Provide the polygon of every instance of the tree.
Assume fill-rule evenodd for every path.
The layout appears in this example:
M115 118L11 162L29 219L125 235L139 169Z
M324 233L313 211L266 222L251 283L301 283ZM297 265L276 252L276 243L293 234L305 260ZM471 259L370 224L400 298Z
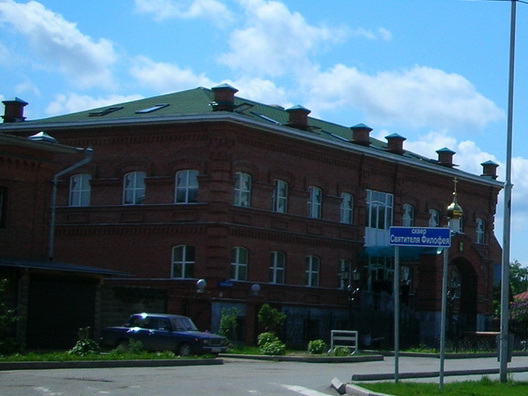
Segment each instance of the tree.
M273 333L277 335L282 328L286 319L286 315L278 310L273 308L269 304L265 303L260 309L258 315L258 320L264 331Z
M512 263L510 263L510 287L512 296L528 291L528 267L522 266L522 264L516 260Z

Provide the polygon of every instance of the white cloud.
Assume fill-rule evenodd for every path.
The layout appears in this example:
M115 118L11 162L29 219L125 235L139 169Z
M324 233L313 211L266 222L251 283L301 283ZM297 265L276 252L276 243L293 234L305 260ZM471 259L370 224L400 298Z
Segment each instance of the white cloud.
M308 56L328 42L337 42L343 39L348 33L346 28L333 28L322 26L310 26L300 13L290 11L285 4L276 1L254 0L238 0L245 10L245 27L232 32L229 40L230 52L224 54L220 57L220 61L232 69L248 73L256 77L271 76L277 77L290 73L299 73L304 74L305 70L312 69L312 63Z
M492 101L481 95L469 81L462 76L429 67L417 66L405 71L391 71L381 72L375 75L369 75L361 72L356 68L338 64L331 69L312 77L310 97L318 100L309 106L322 108L349 107L362 111L366 116L368 122L383 125L403 126L414 128L426 127L468 132L468 128L479 129L490 123L502 119L504 114Z
M62 94L56 95L51 103L46 107L46 114L49 116L72 113L119 103L127 102L135 100L142 99L143 97L139 95L111 95L104 97L93 97L86 95L82 95L75 93L70 93L66 94Z
M136 10L141 13L152 14L155 21L162 21L170 19L192 19L199 18L212 20L218 23L228 22L232 20L233 16L226 6L221 1L213 0L152 0L135 0Z
M287 107L292 104L288 102L286 91L282 88L278 87L275 83L269 80L254 78L244 78L231 82L226 82L239 90L237 96L243 97L260 103L281 105L282 106Z
M34 60L36 68L40 66L43 60L48 68L57 68L61 72L69 76L71 81L79 87L101 86L112 87L112 80L109 68L117 60L117 56L110 41L103 39L96 41L80 32L74 23L69 22L60 15L49 10L40 3L33 1L25 3L17 3L11 0L3 0L0 4L0 23L9 24L18 32L27 37L33 52L37 56Z
M173 64L161 62L155 62L144 56L138 56L132 60L132 66L129 72L141 85L160 92L170 92L193 88L199 86L209 87L215 84L204 74L196 74L190 69L185 69Z

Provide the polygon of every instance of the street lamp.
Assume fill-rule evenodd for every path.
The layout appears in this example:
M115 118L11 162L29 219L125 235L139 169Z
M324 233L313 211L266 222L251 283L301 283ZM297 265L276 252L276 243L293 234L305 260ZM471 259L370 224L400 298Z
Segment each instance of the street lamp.
M195 291L198 293L204 293L207 286L207 283L205 279L199 279L196 283L197 290Z

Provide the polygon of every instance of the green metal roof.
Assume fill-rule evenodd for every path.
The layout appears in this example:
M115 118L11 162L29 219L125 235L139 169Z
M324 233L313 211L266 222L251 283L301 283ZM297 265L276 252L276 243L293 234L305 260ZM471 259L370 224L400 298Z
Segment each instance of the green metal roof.
M0 132L11 132L16 130L51 129L64 127L70 128L77 124L84 127L92 125L100 127L106 125L123 123L130 124L135 121L163 123L165 118L167 122L172 122L181 117L197 117L216 114L229 114L223 111L214 111L213 105L215 98L214 90L230 88L236 94L236 89L226 84L222 84L211 89L200 87L192 89L93 109L79 112L36 120L26 120L22 122L0 124ZM291 110L309 110L300 105L287 109L277 105L268 105L235 96L232 114L241 119L257 121L261 124L268 124L272 127L280 127L284 131L290 130L297 135L304 134L308 137L316 137L321 140L336 143L361 150L365 149L352 142L352 130L365 129L372 131L370 127L362 123L351 126L344 126L308 116L308 130L301 130L288 126ZM425 163L435 166L439 163L436 159L431 159L406 150L401 154L395 154L387 152L387 142L370 137L370 150L382 152L386 155L398 157L413 161L416 165L420 166ZM437 151L438 153L452 150L444 148ZM443 173L447 172L446 168L438 165ZM455 172L475 176L459 170ZM500 182L494 182L498 187Z

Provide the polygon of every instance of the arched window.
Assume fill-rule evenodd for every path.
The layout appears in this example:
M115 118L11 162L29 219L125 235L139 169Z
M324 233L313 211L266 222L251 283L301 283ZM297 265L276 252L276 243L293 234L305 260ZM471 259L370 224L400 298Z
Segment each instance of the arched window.
M275 180L274 186L273 197L273 212L286 213L287 211L288 189L288 183L283 180Z
M430 209L429 212L429 224L428 222L429 227L439 227L440 225L440 215L439 211L434 209Z
M243 281L247 280L248 255L248 250L243 247L235 247L231 249L231 265L230 278L239 281Z
M137 171L125 174L124 178L124 182L123 205L132 205L143 204L145 197L145 185L144 180L146 176L145 172Z
M90 185L91 175L87 173L81 173L70 176L70 185L69 206L86 206L90 205L91 186Z
M408 227L413 227L414 225L414 208L412 205L408 204L404 204L403 207L403 211L402 222L403 226Z
M198 187L198 170L183 170L176 173L176 183L175 202L183 204L188 203L197 203Z
M310 186L308 190L309 194L308 203L308 217L313 218L321 218L322 206L322 191L319 187Z
M343 193L341 194L340 217L340 222L346 224L352 224L353 218L353 197L351 194L347 193Z
M316 256L307 256L305 261L306 265L305 276L305 285L311 287L319 287L320 258Z
M235 175L236 179L235 183L234 196L234 206L248 207L250 206L251 190L251 175L243 172L237 172Z
M339 288L345 290L347 290L348 286L351 285L352 277L352 266L350 261L342 259L343 260L339 260Z
M482 218L477 218L476 221L476 243L481 244L485 244L485 233L486 229L485 222Z
M286 257L284 253L279 251L272 251L270 256L269 279L270 283L275 283L280 284L284 283L285 277L285 271Z
M192 278L194 277L195 255L195 250L194 246L184 245L179 245L172 248L172 260L171 277L179 279Z

